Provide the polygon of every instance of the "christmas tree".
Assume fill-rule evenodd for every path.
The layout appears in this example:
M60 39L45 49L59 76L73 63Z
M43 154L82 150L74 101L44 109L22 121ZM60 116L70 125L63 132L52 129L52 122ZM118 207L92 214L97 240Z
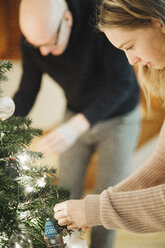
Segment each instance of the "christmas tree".
M2 81L6 80L6 73L13 67L10 61L0 61L0 248L30 248L59 247L64 247L62 239L63 232L66 231L65 227L60 227L53 218L53 208L56 203L63 201L69 198L69 193L67 189L57 187L56 185L53 185L53 181L56 176L56 169L48 169L48 166L40 166L40 161L44 155L39 152L36 152L28 150L33 138L42 134L42 130L30 127L32 122L29 118L12 116L15 107L12 99L4 95L2 88ZM46 237L44 242L44 232ZM57 236L57 240L53 238Z

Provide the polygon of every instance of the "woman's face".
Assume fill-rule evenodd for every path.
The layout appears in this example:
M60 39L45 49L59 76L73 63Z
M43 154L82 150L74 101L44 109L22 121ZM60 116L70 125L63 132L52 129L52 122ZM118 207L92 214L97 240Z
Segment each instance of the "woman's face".
M119 28L105 29L104 32L107 37L112 44L116 47L124 51L125 52L130 64L135 65L136 63L140 63L149 67L154 67L157 69L163 69L165 66L165 31L161 24L160 23L156 21L152 21L150 26L132 30L128 30L121 28Z

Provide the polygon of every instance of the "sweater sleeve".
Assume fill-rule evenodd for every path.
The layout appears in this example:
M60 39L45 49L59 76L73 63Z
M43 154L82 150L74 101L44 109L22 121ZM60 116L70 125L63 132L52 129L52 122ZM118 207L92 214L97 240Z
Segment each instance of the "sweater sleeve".
M14 96L14 100L16 107L16 109L14 115L19 116L24 116L28 114L33 106L40 88L41 83L42 71L38 67L34 60L34 56L33 56L36 51L35 49L26 45L23 37L22 36L21 42L22 58L23 70L19 87L17 91Z
M108 229L125 229L133 232L142 233L148 233L161 231L165 230L165 184L141 190L122 192L112 192L110 187L99 195L90 195L86 196L85 200L86 222L87 226L102 225Z
M85 206L87 225L91 226L98 225L102 225L109 229L126 229L135 232L147 233L148 232L155 232L165 230L165 184L160 184L165 181L165 138L165 122L164 122L159 138L157 146L151 158L145 164L129 177L114 187L110 187L102 192L100 195L88 195L85 199Z
M139 89L133 67L129 64L124 52L114 47L107 39L104 34L100 34L99 40L97 38L98 45L97 54L95 64L99 67L97 75L97 69L95 69L95 91L90 93L93 99L92 103L82 112L92 125L107 118L129 112L129 111L133 110L139 101Z
M136 171L124 180L112 188L114 192L119 191L127 191L141 189L150 187L155 186L159 184L164 183L165 179L165 121L164 121L155 150L150 158L143 165L139 167L137 171Z

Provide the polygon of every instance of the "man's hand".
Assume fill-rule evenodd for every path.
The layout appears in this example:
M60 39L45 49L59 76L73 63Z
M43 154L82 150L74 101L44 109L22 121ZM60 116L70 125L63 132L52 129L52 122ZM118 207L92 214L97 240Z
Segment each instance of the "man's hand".
M39 145L39 150L44 153L47 154L54 152L58 153L62 153L63 152L67 149L76 141L78 137L82 134L88 129L90 125L87 119L81 114L78 114L72 118L67 122L61 125L57 128L56 128L43 138Z
M56 220L57 218L59 226L60 225L67 225L67 229L70 230L82 228L85 230L87 228L86 223L85 211L85 207L84 200L69 200L55 205L54 210L55 213L54 216Z

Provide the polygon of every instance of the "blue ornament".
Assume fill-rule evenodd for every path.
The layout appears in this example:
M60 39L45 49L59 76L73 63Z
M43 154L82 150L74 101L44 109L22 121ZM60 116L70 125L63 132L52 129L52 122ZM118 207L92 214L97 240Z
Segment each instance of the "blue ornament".
M52 220L47 220L45 224L45 237L49 239L56 238L57 232L57 231L54 226Z
M46 245L47 248L61 248L65 247L61 234L60 234L57 229L56 231L55 224L54 226L52 219L51 221L50 219L46 221L45 226L45 230L44 237Z

